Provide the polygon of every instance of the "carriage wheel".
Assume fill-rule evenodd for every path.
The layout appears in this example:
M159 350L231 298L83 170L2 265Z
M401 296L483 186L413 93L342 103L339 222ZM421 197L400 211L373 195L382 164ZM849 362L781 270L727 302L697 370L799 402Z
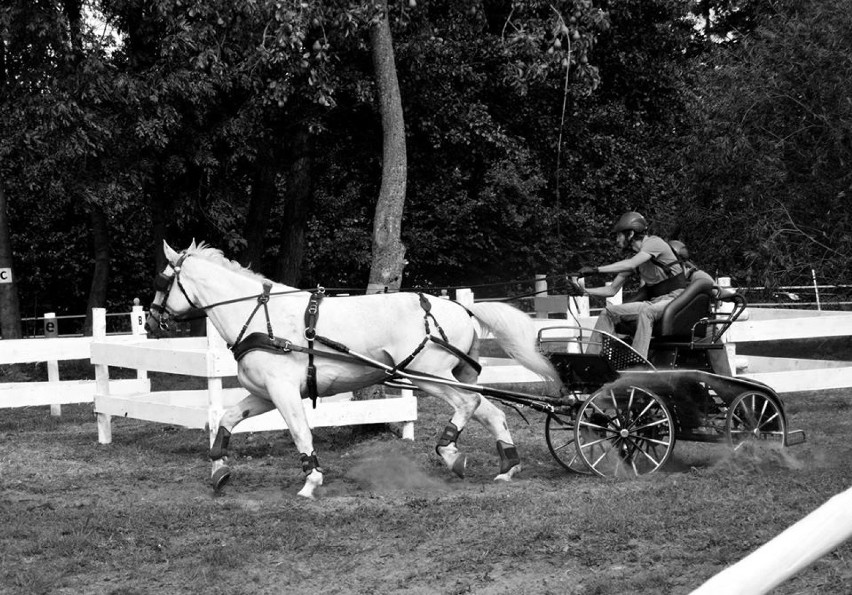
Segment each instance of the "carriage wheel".
M575 426L575 443L581 459L596 474L609 477L636 476L655 472L664 465L669 458L675 445L675 425L671 410L662 398L645 389L637 387L603 388L585 401L579 410Z
M725 433L727 442L736 450L740 448L745 444L760 440L778 443L782 446L786 445L786 421L779 402L768 394L761 391L746 391L735 398L730 404L726 418Z
M547 445L552 455L562 467L569 471L584 474L590 474L591 470L586 465L580 457L575 444L574 422L573 417L549 413L545 423L545 434Z

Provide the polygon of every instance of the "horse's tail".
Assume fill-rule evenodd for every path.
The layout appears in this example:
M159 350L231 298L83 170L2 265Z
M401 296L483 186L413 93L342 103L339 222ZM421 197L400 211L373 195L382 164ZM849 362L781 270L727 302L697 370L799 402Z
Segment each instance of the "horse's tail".
M518 361L521 365L542 377L547 384L547 392L552 394L562 387L559 374L546 357L539 352L536 345L536 329L529 316L510 305L498 302L480 302L468 307L469 310L480 323L493 334L498 343L508 356Z

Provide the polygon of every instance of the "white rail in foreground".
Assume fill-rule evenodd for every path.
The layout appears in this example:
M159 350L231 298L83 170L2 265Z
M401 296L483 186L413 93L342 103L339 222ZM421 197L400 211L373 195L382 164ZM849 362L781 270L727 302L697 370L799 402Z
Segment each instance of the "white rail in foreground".
M242 400L249 393L241 388L223 389L223 380L237 375L237 363L216 330L208 321L207 338L151 339L143 336L132 342L116 344L106 337L104 311L95 308L94 327L95 340L91 344L91 361L95 365L97 388L94 398L100 443L109 443L112 439L112 417L117 416L208 430L211 443L215 436L218 421L224 409ZM403 438L413 439L413 424L417 417L416 399L409 394L394 398L345 402L321 399L313 410L310 400L303 400L310 427L322 427L376 423L401 423ZM121 394L113 390L115 381L109 378L109 366L127 367L204 378L208 388L200 390L152 391L148 389L137 393ZM234 432L248 432L287 429L282 416L275 410L239 423Z
M852 536L852 488L833 497L819 508L740 561L724 570L693 591L690 595L758 595L766 593L840 545Z

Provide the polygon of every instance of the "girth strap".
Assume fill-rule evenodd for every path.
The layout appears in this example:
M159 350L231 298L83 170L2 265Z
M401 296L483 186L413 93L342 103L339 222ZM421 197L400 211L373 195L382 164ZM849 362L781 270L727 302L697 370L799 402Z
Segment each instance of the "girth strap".
M319 306L325 295L324 288L318 287L316 291L311 293L304 317L305 327L304 335L308 343L308 355L307 378L306 377L308 392L315 410L318 394L316 365L314 363L314 355L313 346L316 335L316 324L319 314Z

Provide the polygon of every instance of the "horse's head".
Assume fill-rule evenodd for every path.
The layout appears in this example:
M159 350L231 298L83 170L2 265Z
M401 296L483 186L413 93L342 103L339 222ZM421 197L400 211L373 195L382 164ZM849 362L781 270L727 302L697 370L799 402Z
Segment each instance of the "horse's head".
M165 269L154 280L155 297L149 309L149 313L145 325L146 330L151 336L159 337L172 332L172 322L181 315L196 307L189 296L181 281L181 272L184 261L196 247L194 239L189 248L179 253L174 250L164 241L164 252L168 263ZM180 291L174 292L176 286Z

